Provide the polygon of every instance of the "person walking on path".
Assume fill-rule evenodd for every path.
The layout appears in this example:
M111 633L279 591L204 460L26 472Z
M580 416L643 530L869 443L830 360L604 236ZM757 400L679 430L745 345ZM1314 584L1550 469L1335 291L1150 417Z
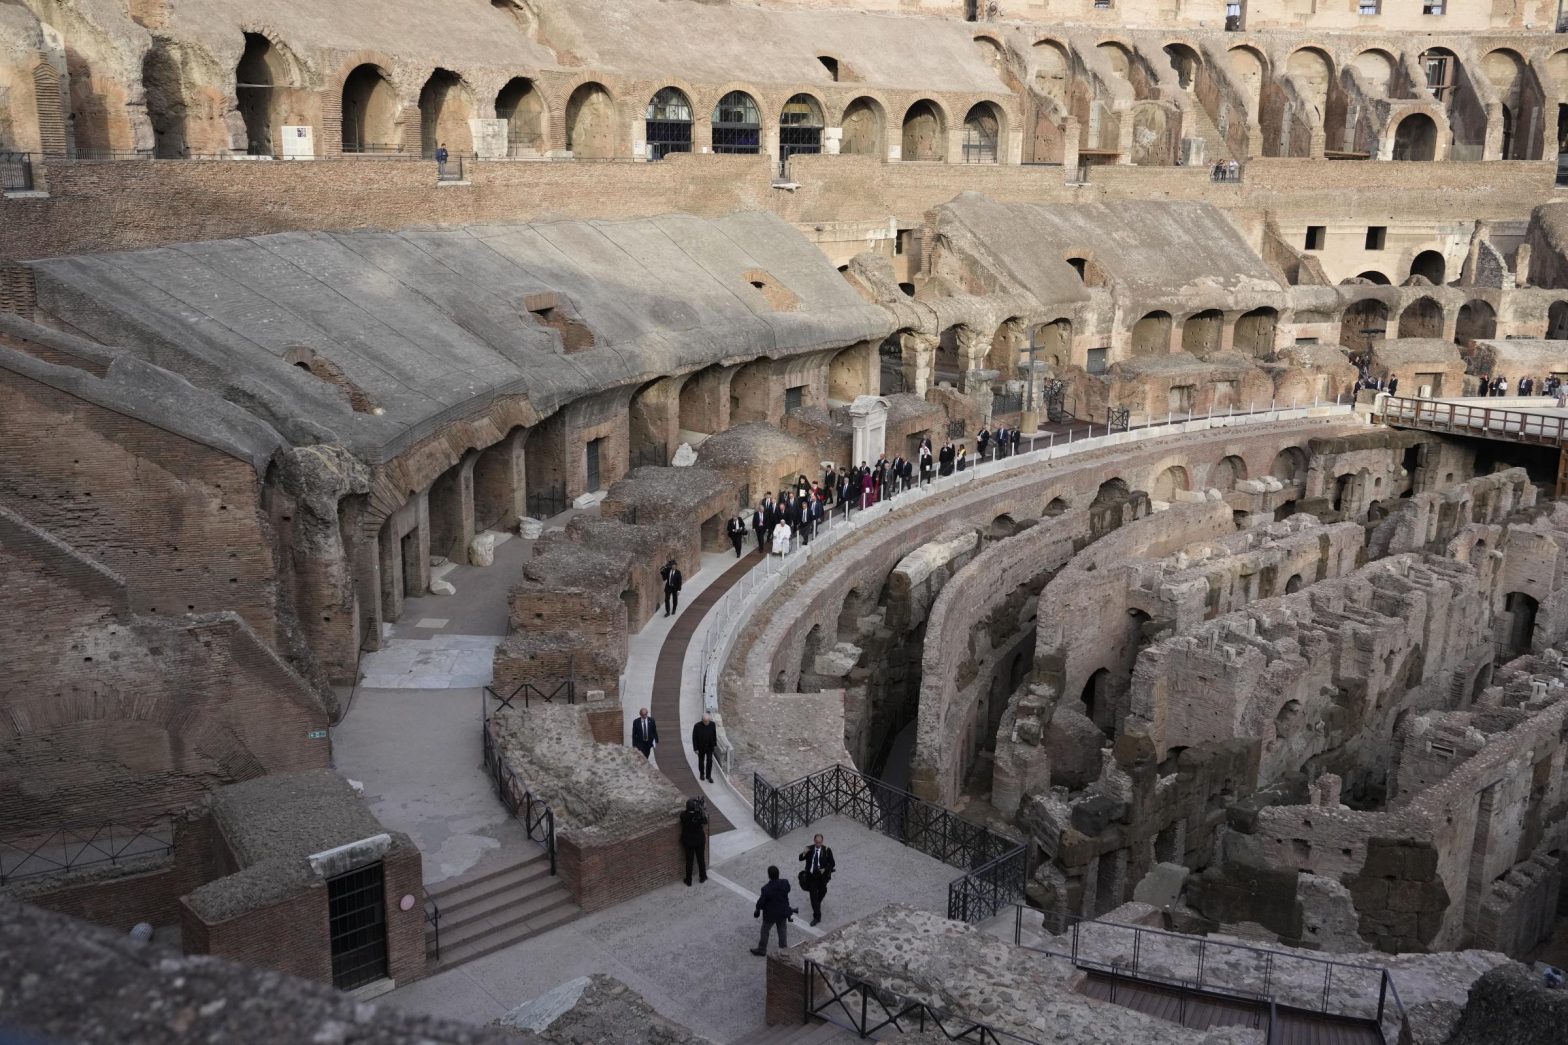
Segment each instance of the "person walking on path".
M438 168L438 178L445 177L449 153L444 142L438 146L434 155Z
M699 779L708 782L712 782L713 755L717 747L717 731L710 714L705 711L701 720L693 726L691 739L692 747L697 756Z
M645 759L650 757L651 752L658 742L658 734L655 720L649 715L647 708L640 708L639 716L632 724L631 742L633 747L641 753Z
M727 533L733 545L737 559L742 557L744 544L746 539L747 525L741 514L737 513L735 517L727 524Z
M670 558L659 572L664 582L664 592L665 616L669 617L675 614L678 608L679 594L682 588L683 578L674 558Z
M681 841L685 857L685 886L692 886L692 868L694 857L698 868L700 882L707 882L706 863L706 850L708 817L704 808L704 800L700 797L687 798L685 808L680 817Z
M778 866L771 865L767 868L768 880L760 891L753 917L763 919L758 947L752 949L751 954L765 957L769 930L770 926L777 926L777 936L780 949L787 948L787 923L794 912L789 900L790 884L781 878Z
M799 882L809 895L812 911L812 926L819 924L822 918L821 907L830 880L836 866L832 850L824 845L824 835L816 834L812 845L800 853L799 860L805 865L799 876Z
M758 552L763 553L766 549L766 536L767 526L763 508L760 504L754 511L752 519L752 526L755 532Z

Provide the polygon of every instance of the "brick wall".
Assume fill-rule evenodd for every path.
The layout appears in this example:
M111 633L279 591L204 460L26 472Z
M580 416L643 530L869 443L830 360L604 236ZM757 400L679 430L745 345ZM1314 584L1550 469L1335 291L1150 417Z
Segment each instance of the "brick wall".
M796 952L797 948L782 952L771 950L766 960L765 983L765 1021L768 1026L804 1024L806 982L803 963Z
M573 832L558 833L558 870L562 880L578 904L586 911L599 910L684 879L684 856L680 845L678 813L671 812L668 817L636 834L609 842L584 838Z

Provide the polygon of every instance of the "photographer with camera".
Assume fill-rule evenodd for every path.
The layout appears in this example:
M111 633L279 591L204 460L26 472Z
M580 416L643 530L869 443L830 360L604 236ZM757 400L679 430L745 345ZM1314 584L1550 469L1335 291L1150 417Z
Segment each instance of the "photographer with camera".
M685 883L689 888L692 884L692 868L694 856L698 867L700 882L707 882L706 861L707 825L709 820L705 810L705 801L702 797L688 798L680 819L681 842L685 856Z
M776 925L779 949L787 949L787 925L795 911L789 902L790 884L781 878L779 868L773 864L767 868L768 880L761 889L753 916L763 920L759 945L750 952L755 955L765 956L770 926Z

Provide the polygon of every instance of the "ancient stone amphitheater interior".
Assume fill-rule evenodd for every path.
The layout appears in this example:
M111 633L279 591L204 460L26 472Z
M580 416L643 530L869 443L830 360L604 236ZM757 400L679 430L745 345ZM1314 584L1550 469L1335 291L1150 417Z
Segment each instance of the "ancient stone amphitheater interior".
M0 1039L48 1042L914 1042L1478 1045L1568 1041L1568 777L1568 8L1562 0L751 0L0 0L0 952ZM770 863L792 887L793 922L754 919ZM809 850L817 833L837 855L830 880Z

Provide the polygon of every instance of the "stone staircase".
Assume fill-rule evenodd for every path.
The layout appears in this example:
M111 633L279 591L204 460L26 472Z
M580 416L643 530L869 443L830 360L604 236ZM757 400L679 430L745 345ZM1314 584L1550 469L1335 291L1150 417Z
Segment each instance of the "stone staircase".
M550 875L548 855L540 851L499 867L492 865L426 889L439 908L439 927L426 926L427 960L436 960L436 940L439 932L439 964L443 969L467 962L575 920L582 912L559 879Z
M879 1032L877 1037L862 1039L852 1032L826 1022L813 1020L805 1024L770 1027L761 1033L748 1034L745 1038L745 1045L825 1045L831 1043L864 1040L889 1040ZM896 1030L890 1030L892 1037L900 1036Z
M1210 167L1219 162L1228 161L1233 158L1231 150L1204 106L1195 93L1189 96L1192 106L1187 110L1190 116L1184 123L1183 137L1202 138L1205 142L1205 164Z

